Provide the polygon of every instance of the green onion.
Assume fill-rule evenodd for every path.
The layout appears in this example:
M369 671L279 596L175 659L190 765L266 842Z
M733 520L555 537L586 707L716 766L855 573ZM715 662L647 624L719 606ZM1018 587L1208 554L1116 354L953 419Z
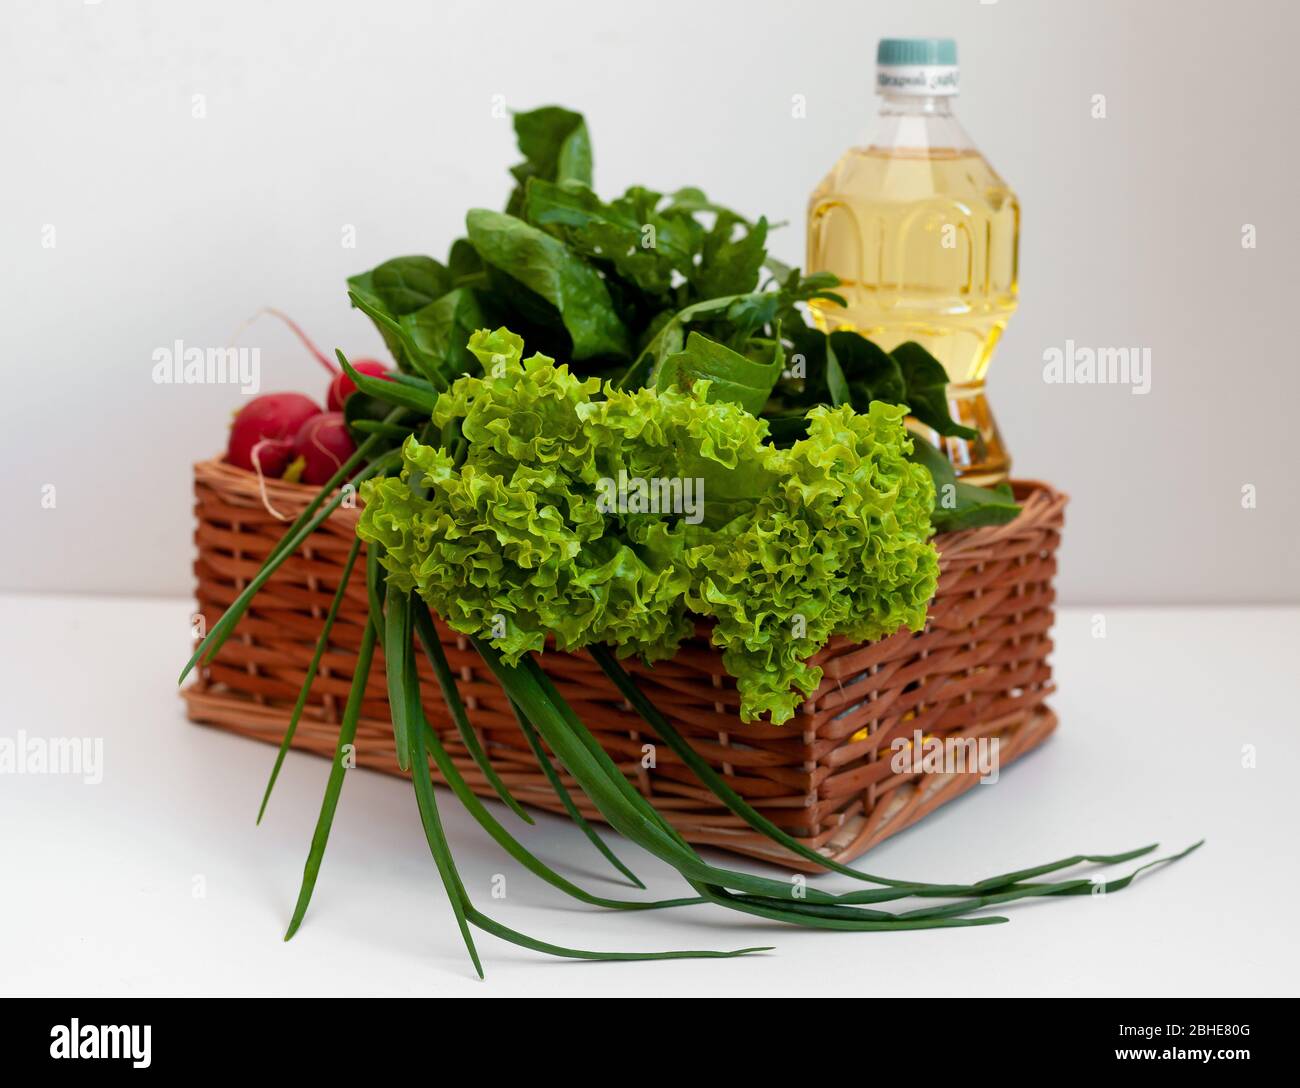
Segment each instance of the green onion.
M310 662L266 787L256 822L260 824L272 791L285 758L294 738L298 724L304 709L343 599L360 549L361 540L356 537L348 553L337 589L323 623L312 658Z
M583 815L552 764L531 724L515 702L511 699L510 706L539 766L568 815L600 853L622 874L637 887L644 889L645 885L614 853Z
M345 770L344 761L347 749L354 744L365 688L370 674L376 637L375 627L368 623L363 634L358 655L357 665L343 717L322 805L309 851L299 896L285 938L286 942L296 933L306 913L317 879L342 787Z
M530 825L535 822L512 795L493 767L469 721L435 627L424 602L412 594L412 607L416 631L428 660L439 683L445 704L466 749L497 795L516 815Z

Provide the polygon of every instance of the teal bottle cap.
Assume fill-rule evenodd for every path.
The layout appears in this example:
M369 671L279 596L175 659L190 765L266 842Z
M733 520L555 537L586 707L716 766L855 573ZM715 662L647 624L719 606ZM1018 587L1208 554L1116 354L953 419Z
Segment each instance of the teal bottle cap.
M957 45L952 38L888 38L880 40L877 53L877 91L883 94L938 95L956 95L958 88Z
M955 40L946 38L888 38L879 40L877 59L878 64L886 66L936 65L957 66L957 48Z

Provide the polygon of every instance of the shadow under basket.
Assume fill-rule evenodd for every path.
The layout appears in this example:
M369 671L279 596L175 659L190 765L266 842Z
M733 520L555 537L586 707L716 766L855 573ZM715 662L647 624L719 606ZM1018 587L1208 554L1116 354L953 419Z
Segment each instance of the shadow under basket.
M1043 483L1022 480L1013 485L1024 512L1010 524L940 535L941 575L925 629L862 645L835 638L813 659L825 672L818 690L784 726L739 721L737 692L702 624L673 659L650 667L624 662L645 692L728 784L771 821L831 859L850 861L979 782L974 759L963 773L912 773L895 751L921 733L923 754L936 740L996 738L1002 767L1045 740L1057 721L1043 701L1053 688L1050 664L1056 560L1066 497ZM352 540L358 511L339 509L268 581L216 658L183 693L191 720L280 744ZM646 727L587 655L547 652L538 659L559 690L630 780L688 839L807 871L818 870L736 818ZM195 465L197 610L210 629L257 572L288 524L267 511L255 475L215 460ZM439 632L476 732L499 775L519 801L555 812L564 812L528 748L501 690L466 639L439 623ZM331 758L368 610L361 562L350 584L292 745ZM380 655L377 651L356 737L357 765L398 774ZM417 652L429 720L475 793L493 795L452 725L428 662ZM283 516L295 518L315 494L314 487L266 481L266 502ZM574 799L588 818L600 818L574 781L564 774Z

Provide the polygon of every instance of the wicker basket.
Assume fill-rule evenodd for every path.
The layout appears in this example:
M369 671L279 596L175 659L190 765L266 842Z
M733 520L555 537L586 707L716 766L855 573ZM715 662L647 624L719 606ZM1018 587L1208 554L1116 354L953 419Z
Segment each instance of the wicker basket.
M1057 724L1043 700L1052 689L1050 664L1054 566L1066 498L1046 485L1023 481L1015 486L1025 510L1013 523L939 536L942 575L925 630L862 645L836 638L816 656L825 676L818 693L783 727L739 721L737 694L702 626L673 659L650 668L628 663L649 696L733 788L785 830L835 860L852 859L977 783L977 773L892 773L890 744L896 737L997 737L1003 767L1042 741ZM190 719L279 744L353 536L357 511L339 509L268 582L217 658L184 693ZM655 767L643 767L643 746L656 742L587 655L553 652L540 659L561 692L638 789L690 839L814 872L816 867L778 847L728 812L664 744L654 746ZM253 576L286 526L265 508L255 476L217 461L195 465L198 610L210 628ZM500 690L464 638L438 625L449 661L458 674L470 719L499 774L520 801L557 812L563 810L532 757ZM363 578L357 576L349 587L293 746L331 757L367 612ZM374 669L368 686L357 735L357 764L397 774L382 668ZM428 663L419 655L428 717L475 792L492 793L450 723ZM311 487L267 481L267 498L275 511L292 519L315 493ZM599 817L575 784L566 778L586 816Z

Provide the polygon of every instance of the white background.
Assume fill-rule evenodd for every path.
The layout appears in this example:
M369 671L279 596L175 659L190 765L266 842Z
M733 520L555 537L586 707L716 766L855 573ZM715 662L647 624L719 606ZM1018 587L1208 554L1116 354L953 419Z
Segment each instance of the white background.
M230 387L154 386L151 352L174 341L220 347L259 306L292 312L328 348L381 354L378 336L345 300L344 278L399 253L444 253L469 207L501 205L515 153L509 121L492 118L493 95L520 109L556 101L585 111L594 137L597 188L608 195L635 181L666 189L691 182L743 210L790 222L772 241L782 259L801 262L805 196L846 145L863 140L871 124L874 45L882 34L943 34L958 38L964 90L957 113L1023 201L1022 302L991 370L991 394L1020 473L1049 479L1073 494L1059 586L1065 602L1271 602L1300 600L1292 419L1300 402L1294 49L1300 14L1294 3L1234 2L927 2L561 3L130 2L6 3L0 19L0 248L1 349L0 456L11 484L0 552L0 588L184 594L191 588L191 463L217 453L241 395ZM1081 345L1151 348L1153 392L1044 384L1042 353L1071 339ZM264 319L238 341L262 349L265 386L319 392L322 373L284 331ZM1258 509L1241 509L1242 485L1257 487ZM1241 248L1244 223L1256 225L1258 249ZM43 485L56 485L57 509L41 509ZM1106 119L1092 118L1092 95L1106 95ZM806 96L807 117L791 118L793 95ZM192 117L193 95L205 95L206 118ZM341 246L345 224L356 227L356 249ZM56 248L41 247L45 225L56 227Z

